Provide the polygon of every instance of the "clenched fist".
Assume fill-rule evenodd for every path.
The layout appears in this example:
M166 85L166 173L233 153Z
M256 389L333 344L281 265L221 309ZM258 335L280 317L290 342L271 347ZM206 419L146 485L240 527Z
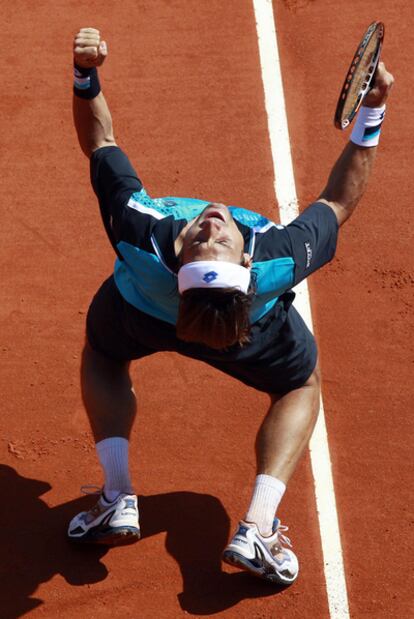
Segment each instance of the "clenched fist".
M387 70L383 62L379 62L375 75L374 84L363 99L363 105L366 107L380 107L385 103L392 88L393 87L394 79L393 75Z
M99 30L92 28L83 28L75 35L73 48L74 52L74 63L81 67L86 68L98 67L102 65L108 53L105 41L101 41Z

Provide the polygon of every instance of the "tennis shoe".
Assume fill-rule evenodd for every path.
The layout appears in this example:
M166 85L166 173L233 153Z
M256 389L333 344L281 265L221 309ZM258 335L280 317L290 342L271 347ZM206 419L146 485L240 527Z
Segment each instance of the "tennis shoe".
M75 516L70 523L67 534L70 540L75 542L101 544L116 546L134 543L140 539L139 516L136 496L132 494L121 494L113 501L109 503L102 493L99 500L91 510L82 512Z
M223 561L251 573L272 583L286 585L292 584L298 576L299 567L297 558L291 549L292 545L288 537L284 534L289 528L282 525L276 517L273 524L273 534L268 537L263 537L259 532L256 524L240 521L238 530L224 551L223 556Z

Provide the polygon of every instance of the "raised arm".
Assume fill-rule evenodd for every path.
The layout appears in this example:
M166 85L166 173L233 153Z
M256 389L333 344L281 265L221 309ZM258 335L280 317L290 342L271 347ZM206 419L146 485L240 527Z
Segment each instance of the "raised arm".
M362 146L358 144L358 131L354 129L351 136L351 140L347 145L332 169L326 186L318 200L333 208L340 226L348 219L357 205L363 194L367 185L376 156L377 146ZM380 126L385 108L385 102L392 87L394 80L393 76L387 71L383 63L380 63L375 78L375 86L364 99L364 105L359 114L370 117L374 119L371 124L375 124L376 117ZM361 119L357 119L360 129L363 127Z
M111 146L116 145L113 134L111 114L103 94L100 90L97 68L102 65L107 55L107 47L105 42L101 41L99 31L92 28L82 28L75 37L73 46L75 70L75 77L73 101L73 116L80 146L85 155L90 158L94 151L104 146Z

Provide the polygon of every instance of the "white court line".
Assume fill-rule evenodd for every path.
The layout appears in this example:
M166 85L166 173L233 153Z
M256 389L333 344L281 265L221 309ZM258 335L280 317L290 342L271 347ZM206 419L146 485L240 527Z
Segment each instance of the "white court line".
M271 0L253 0L256 22L266 109L268 117L268 128L276 180L274 184L275 192L279 206L281 223L285 225L299 214L290 145L274 17ZM350 619L337 511L323 404L321 400L319 416L309 447L315 488L315 494L322 546L328 603L331 619ZM311 330L313 331L308 288L305 280L294 289L297 294L295 305Z

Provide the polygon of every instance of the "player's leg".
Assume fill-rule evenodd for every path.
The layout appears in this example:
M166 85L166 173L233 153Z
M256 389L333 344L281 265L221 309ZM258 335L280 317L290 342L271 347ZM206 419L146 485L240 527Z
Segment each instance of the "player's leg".
M297 558L290 548L290 540L283 533L287 530L274 515L282 498L287 484L309 440L317 418L319 407L320 387L319 373L316 369L303 386L293 390L281 397L273 396L270 408L259 430L256 441L257 474L250 504L246 514L230 544L225 549L223 557L226 562L249 571L258 576L279 584L291 584L297 577L299 569Z
M136 413L136 400L129 373L129 362L124 360L138 352L128 350L128 339L123 329L122 318L122 301L112 279L105 282L95 297L88 312L87 333L88 340L83 351L81 370L81 381L83 401L96 443L96 449L104 474L104 485L100 498L92 510L78 514L69 524L68 537L74 541L113 544L131 543L139 539L137 499L131 483L129 469L129 437Z
M257 435L256 442L257 473L270 475L279 479L286 484L289 480L310 438L317 419L320 402L320 375L319 368L317 367L303 386L293 390L282 396L271 395L271 405Z
M261 534L265 536L271 535L275 514L284 493L285 488L309 440L318 416L320 397L320 381L319 370L317 367L303 386L293 390L282 396L271 396L271 404L268 412L257 434L256 443L257 476L251 502L246 515L245 519L256 524Z
M129 362L113 360L93 350L87 341L83 350L81 370L81 384L83 401L94 437L96 443L115 436L129 440L131 430L136 414L136 399L129 373Z
M96 449L104 474L104 486L98 501L90 511L82 512L73 518L69 525L68 536L73 541L115 545L135 542L140 538L137 498L131 484L128 459L129 453L129 438L136 411L136 402L128 370L128 363L112 360L95 351L86 343L83 353L81 372L82 395L85 407L96 443Z
M291 308L287 319L281 331L279 341L274 344L276 353L274 359L282 358L282 365L269 362L268 368L277 369L273 378L261 368L264 379L270 385L273 379L282 395L271 395L271 405L259 429L256 439L257 474L249 506L236 534L224 551L224 560L273 582L288 584L294 582L298 573L298 561L291 549L290 540L283 534L286 529L275 516L289 480L309 440L318 416L320 397L320 383L319 368L315 368L316 346L313 338L295 309ZM255 379L254 374L250 374L251 380ZM283 389L284 383L290 390Z

